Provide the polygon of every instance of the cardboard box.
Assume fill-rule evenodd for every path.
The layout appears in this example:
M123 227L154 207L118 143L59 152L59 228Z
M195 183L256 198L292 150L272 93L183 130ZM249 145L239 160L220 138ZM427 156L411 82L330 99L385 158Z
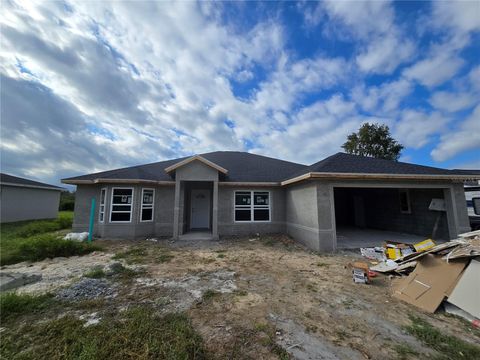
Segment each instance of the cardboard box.
M438 256L432 254L428 254L423 257L419 261L414 271L407 277L396 280L392 282L393 296L399 299L416 306L428 312L434 313L443 300L455 286L459 279L461 274L467 263L466 261L459 261L447 263Z
M480 319L480 260L473 259L463 273L460 279L448 298L448 302L462 309L475 317Z
M361 262L355 262L351 264L352 269L353 281L356 283L361 283L368 284L370 280L369 275L369 267L367 263Z
M428 239L413 245L416 251L419 252L425 251L430 249L434 247L435 245L434 241L432 239Z

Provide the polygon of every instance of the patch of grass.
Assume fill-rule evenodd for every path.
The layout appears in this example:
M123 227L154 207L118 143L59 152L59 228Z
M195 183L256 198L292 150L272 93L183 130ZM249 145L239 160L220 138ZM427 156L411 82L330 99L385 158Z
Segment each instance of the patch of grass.
M77 255L84 255L93 251L102 250L99 246L88 243L78 242L68 240L64 240L52 234L42 234L23 239L18 239L14 247L7 249L2 249L0 260L1 265L13 264L24 261L39 261L47 258L62 257L67 257Z
M203 302L207 302L211 300L217 296L221 294L215 290L209 289L203 293L202 300Z
M227 256L225 254L221 253L217 255L217 258L224 258Z
M98 324L84 327L84 321L70 315L59 319L38 323L30 323L15 329L10 329L2 334L2 341L0 345L0 354L3 359L85 359L109 359L114 355L115 359L196 359L201 360L206 358L203 341L199 334L194 330L188 317L184 314L169 314L165 316L157 315L152 308L144 307L127 310L125 313L105 315Z
M315 264L317 265L315 266L322 267L327 267L331 265L326 263L320 262L319 262Z
M156 262L159 263L163 263L170 262L174 257L174 256L168 253L162 253L156 257Z
M22 238L45 233L71 228L73 221L73 212L69 211L61 211L56 219L46 220L40 220L26 221L2 224L1 233L2 239Z
M263 333L266 337L262 340L263 345L267 346L271 352L276 355L278 359L285 360L291 359L290 355L284 348L277 344L276 339L276 329L271 325L267 323L256 323L254 326L256 332Z
M419 317L411 316L410 319L412 321L411 325L406 326L405 329L408 333L414 336L426 345L435 350L439 353L438 359L462 360L467 359L480 359L480 347L466 342L456 337L450 335L444 334L427 322Z
M96 279L105 277L107 275L101 267L97 267L99 268L94 268L90 270L83 275L85 277L92 278L96 278Z
M405 343L401 343L403 344L396 344L392 347L397 354L399 360L406 360L410 358L417 358L419 354L418 352L414 350L411 346Z
M39 311L46 308L54 302L52 295L48 294L44 295L37 295L37 296L25 294L18 294L14 292L8 292L6 293L0 294L0 313L2 322L7 319L14 317Z
M147 249L143 247L134 247L124 251L116 254L111 258L115 260L124 259L127 263L128 264L133 264L142 263L146 261L146 256L147 258L148 253Z
M130 268L127 268L120 263L116 263L110 267L112 274L112 275L116 275L122 277L120 278L128 279L136 276L140 273Z

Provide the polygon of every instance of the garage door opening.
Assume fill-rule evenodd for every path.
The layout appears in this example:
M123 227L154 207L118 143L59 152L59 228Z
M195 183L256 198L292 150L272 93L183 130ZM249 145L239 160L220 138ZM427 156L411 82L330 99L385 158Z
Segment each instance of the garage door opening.
M445 211L434 211L428 209L432 199L444 199L443 189L413 189L385 188L359 188L337 187L334 190L335 219L336 223L337 248L356 248L370 246L380 246L386 240L408 243L415 243L433 237L435 241L440 242L449 239L447 220Z

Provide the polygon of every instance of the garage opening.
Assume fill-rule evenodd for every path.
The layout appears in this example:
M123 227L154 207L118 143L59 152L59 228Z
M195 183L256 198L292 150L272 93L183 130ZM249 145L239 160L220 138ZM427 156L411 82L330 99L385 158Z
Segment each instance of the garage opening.
M449 236L446 212L428 209L433 199L444 200L444 189L390 188L359 188L335 187L334 194L335 216L338 248L356 248L370 246L380 246L386 240L408 243L415 243L431 237L438 242L448 240Z

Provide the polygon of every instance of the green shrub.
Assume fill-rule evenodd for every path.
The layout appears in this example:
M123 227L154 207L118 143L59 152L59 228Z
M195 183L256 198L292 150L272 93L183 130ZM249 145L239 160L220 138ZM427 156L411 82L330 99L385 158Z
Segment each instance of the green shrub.
M97 250L101 250L101 248L95 245L67 240L64 240L52 234L43 234L20 240L16 243L14 248L9 249L9 251L2 251L0 261L1 265L11 264L23 261L39 261L47 258L62 257L67 257L77 255L83 255Z
M169 314L163 317L156 314L152 308L143 307L128 310L121 314L109 314L104 316L98 324L85 327L84 322L71 315L58 319L40 323L29 324L3 333L0 348L0 357L12 359L107 359L111 358L120 359L194 359L201 360L206 358L202 339L195 331L186 315L182 314Z
M94 268L85 273L84 276L90 278L102 278L106 276L106 274L102 268L100 267L98 268Z
M0 294L0 314L2 321L12 316L30 313L40 310L46 307L54 301L50 294L44 295L40 295L36 296L25 294L19 294L12 292L8 292L6 293Z

